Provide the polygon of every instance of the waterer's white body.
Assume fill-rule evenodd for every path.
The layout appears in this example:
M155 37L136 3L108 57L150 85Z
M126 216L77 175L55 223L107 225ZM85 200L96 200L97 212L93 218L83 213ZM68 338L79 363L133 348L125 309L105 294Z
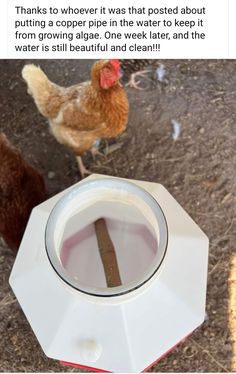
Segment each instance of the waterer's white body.
M45 228L50 213L56 203L69 189L57 195L35 208L32 213L10 277L10 284L42 348L47 356L55 359L114 372L141 372L189 334L204 321L207 275L208 253L208 238L162 185L148 182L131 181L146 190L155 198L163 210L168 225L168 243L166 255L159 269L151 279L138 289L124 295L109 297L92 296L78 291L67 284L56 273L50 263L45 250ZM102 178L98 175L92 175L87 180Z

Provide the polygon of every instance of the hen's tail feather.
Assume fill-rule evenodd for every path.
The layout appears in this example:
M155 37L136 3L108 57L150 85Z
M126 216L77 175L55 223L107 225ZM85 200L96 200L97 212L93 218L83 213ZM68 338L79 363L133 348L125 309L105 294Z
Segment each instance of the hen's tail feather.
M28 92L34 99L36 105L41 114L48 118L52 118L57 115L58 109L54 103L53 108L50 104L50 98L53 96L60 96L58 87L50 81L40 67L38 67L32 64L27 64L29 65L25 65L22 71L22 78L26 81L28 88Z

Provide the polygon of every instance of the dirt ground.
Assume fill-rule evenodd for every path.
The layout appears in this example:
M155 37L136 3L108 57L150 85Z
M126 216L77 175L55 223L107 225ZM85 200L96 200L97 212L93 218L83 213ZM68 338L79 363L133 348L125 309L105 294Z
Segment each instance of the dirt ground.
M130 104L130 116L128 130L120 137L121 148L107 156L106 161L98 157L94 162L90 156L84 157L85 165L95 172L115 176L159 182L165 186L210 238L210 248L206 322L188 338L152 368L151 372L232 372L236 370L236 331L235 310L236 264L235 257L236 227L236 61L211 61L163 60L166 72L165 81L159 82L156 78L157 61L146 79L142 78L143 91L127 88ZM49 197L78 181L79 177L74 157L49 134L47 122L38 112L21 78L21 70L26 61L22 60L0 61L1 80L0 85L0 128L24 154L26 159L43 172L46 181ZM25 317L8 284L8 279L15 258L7 248L0 246L0 371L31 372L79 372L80 370L65 366L45 357ZM37 61L52 80L62 85L70 85L87 79L92 61L82 60L57 60L53 61ZM172 128L171 119L176 121L182 126L179 138L175 141L172 136Z

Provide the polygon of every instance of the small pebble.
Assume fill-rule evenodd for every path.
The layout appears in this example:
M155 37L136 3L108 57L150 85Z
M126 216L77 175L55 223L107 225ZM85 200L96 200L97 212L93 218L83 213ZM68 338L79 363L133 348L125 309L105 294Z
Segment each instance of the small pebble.
M49 172L48 173L48 178L50 179L54 179L56 174L54 173L56 172L51 171Z
M200 134L204 134L205 130L204 128L201 128L199 131Z

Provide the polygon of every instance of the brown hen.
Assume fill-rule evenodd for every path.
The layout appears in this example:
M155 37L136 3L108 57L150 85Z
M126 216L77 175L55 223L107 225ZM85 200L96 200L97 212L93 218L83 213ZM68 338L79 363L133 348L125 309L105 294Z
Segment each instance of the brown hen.
M45 199L45 187L43 178L39 173L39 172L26 163L18 150L12 145L4 134L0 132L0 235L11 249L16 252L19 246L32 209Z
M105 138L112 138L116 137L126 129L128 121L129 104L125 91L119 82L119 60L101 60L94 63L91 72L91 80L68 88L61 87L51 82L40 68L33 65L27 65L23 68L22 75L28 86L28 91L33 97L37 107L41 114L49 119L50 128L52 133L59 142L67 146L75 153L79 166L82 177L87 171L84 167L80 156L85 152L92 149L98 139Z

